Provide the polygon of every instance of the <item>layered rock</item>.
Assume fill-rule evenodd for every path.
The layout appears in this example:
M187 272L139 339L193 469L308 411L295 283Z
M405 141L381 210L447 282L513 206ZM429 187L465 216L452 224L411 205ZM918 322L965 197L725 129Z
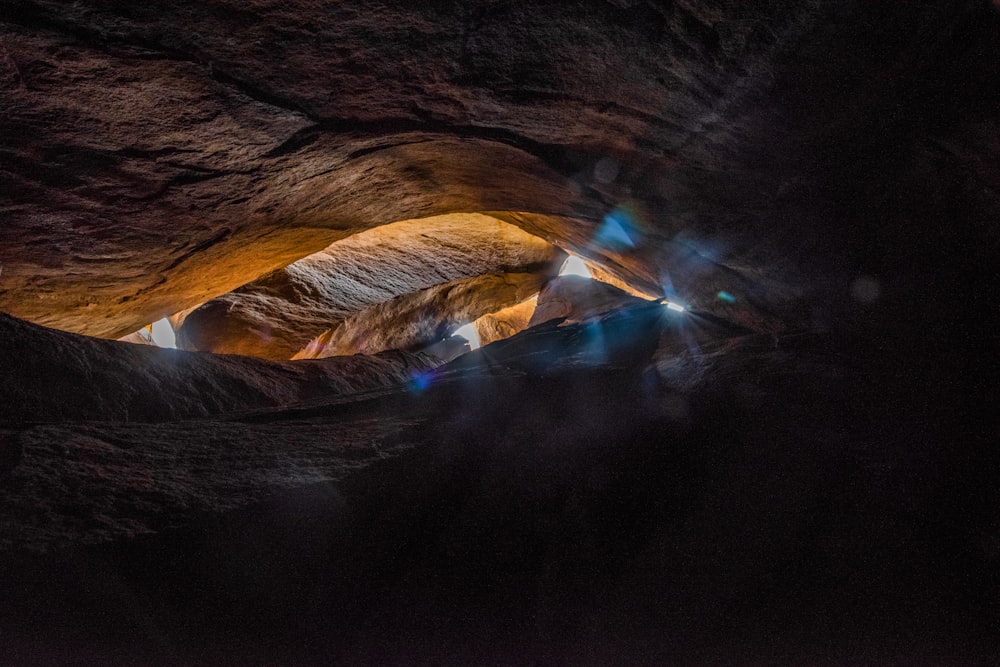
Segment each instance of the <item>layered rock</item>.
M537 304L537 296L523 302L483 316L475 320L474 324L482 346L498 340L505 339L527 328Z
M340 355L369 354L392 349L418 349L443 339L464 324L475 321L492 311L522 302L538 292L546 279L542 274L516 274L488 275L452 282L404 295L353 314L309 343L294 359L321 358Z
M841 295L867 264L895 247L894 229L920 229L930 248L936 225L932 196L915 187L917 219L867 214L886 197L869 187L930 166L914 183L960 182L994 159L996 13L987 3L957 0L911 6L894 3L624 3L620 2L384 5L357 0L324 7L302 0L281 3L179 2L140 10L110 1L71 5L51 0L12 0L0 8L0 78L5 106L0 125L0 202L5 218L0 231L0 308L35 322L111 338L209 300L371 226L449 212L510 212L530 231L594 260L637 289L658 296L676 292L687 302L766 330L812 322L808 301ZM945 168L956 177L935 178L940 163L918 156L974 129L986 137ZM974 206L985 221L996 211L996 187L987 178ZM982 228L961 231L960 245L996 247ZM736 296L732 303L715 299L719 290ZM830 221L851 219L849 234Z
M437 339L457 319L467 321L530 296L547 276L555 272L563 254L547 242L495 218L477 214L452 215L400 222L367 231L335 243L324 250L208 303L186 315L178 331L179 345L185 349L244 354L284 360L302 352L310 340L350 320L328 343L342 336L356 340L359 334L370 337L372 345L334 344L323 348L342 350L331 354L381 350L390 340L403 347L425 344ZM457 290L445 284L489 274L523 274L534 274L472 284ZM360 313L412 293L412 300L397 302L376 312ZM388 329L362 331L366 318ZM450 293L457 300L453 307L443 303ZM422 291L441 286L436 292L421 295ZM472 305L473 294L478 292L480 303Z
M528 326L532 326L556 319L562 318L565 324L585 321L620 308L646 303L648 301L633 296L609 284L586 277L566 275L556 278L549 282L538 296L537 305L530 318Z
M0 383L0 402L5 406L0 416L0 427L27 423L77 421L156 422L204 417L282 406L315 398L348 394L404 383L414 375L439 365L443 360L425 354L396 351L375 355L291 363L275 363L252 358L194 353L99 339L47 329L0 313L0 364L6 381Z

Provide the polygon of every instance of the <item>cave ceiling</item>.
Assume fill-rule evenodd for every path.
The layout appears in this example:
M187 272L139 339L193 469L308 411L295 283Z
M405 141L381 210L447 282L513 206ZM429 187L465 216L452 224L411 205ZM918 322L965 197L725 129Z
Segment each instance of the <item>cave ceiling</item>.
M885 244L897 220L858 234L859 221L892 196L857 175L858 165L911 193L941 189L922 167L945 159L965 178L985 182L980 209L996 210L995 144L996 114L981 113L996 66L987 64L993 25L982 21L987 3L791 2L437 2L179 1L166 4L117 1L10 0L0 8L0 264L0 309L45 326L102 337L121 337L154 320L196 307L359 232L395 222L456 213L487 213L591 262L610 277L646 294L672 298L755 330L776 331L815 325L815 303L841 293L872 262L866 239ZM374 262L370 280L385 278Z
M378 0L0 0L0 661L4 664L999 664L1000 504L995 317L1000 280L1000 0ZM174 333L180 350L148 345L160 334Z

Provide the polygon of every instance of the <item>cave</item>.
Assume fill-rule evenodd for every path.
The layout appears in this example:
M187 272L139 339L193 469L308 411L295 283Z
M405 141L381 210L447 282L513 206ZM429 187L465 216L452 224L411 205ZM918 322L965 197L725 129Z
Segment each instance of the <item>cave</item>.
M4 0L0 17L0 659L10 665L437 664L996 664L1000 659L1000 459L995 324L1000 273L1000 3L983 0L869 0L251 1Z

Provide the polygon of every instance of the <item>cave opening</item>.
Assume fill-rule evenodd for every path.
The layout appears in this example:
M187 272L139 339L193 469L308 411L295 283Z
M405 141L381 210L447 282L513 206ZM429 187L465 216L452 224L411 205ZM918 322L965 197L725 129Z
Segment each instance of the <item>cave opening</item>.
M581 0L572 2L177 1L169 3L19 0L0 4L0 662L15 664L998 664L1000 553L997 375L991 361L1000 262L1000 10L986 0L761 2Z
M389 350L441 351L450 359L456 350L440 344L461 329L472 348L513 335L540 321L534 318L542 292L542 312L551 319L568 314L569 302L552 310L548 302L551 294L559 292L558 284L546 290L550 280L567 276L595 278L584 259L490 214L448 214L384 224L347 236L318 251L215 298L171 315L118 340L192 351L248 355L268 359L316 359L357 354L375 354ZM651 298L598 266L607 294L617 294L619 288L642 298ZM590 305L588 317L600 316L618 305L606 296ZM578 289L572 299L587 299Z

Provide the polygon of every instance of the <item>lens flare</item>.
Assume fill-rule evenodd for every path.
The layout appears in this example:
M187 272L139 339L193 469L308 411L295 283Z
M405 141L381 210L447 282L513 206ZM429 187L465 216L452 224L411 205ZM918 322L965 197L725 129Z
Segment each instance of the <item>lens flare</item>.
M636 247L636 226L632 217L628 212L622 209L617 209L604 217L603 221L594 238L594 243L600 247L616 251L622 251Z
M414 393L421 393L430 387L434 378L433 374L430 372L423 372L419 371L413 373L408 383L409 390Z
M728 303L733 303L737 300L733 295L725 291L719 291L717 295L718 299L719 299Z

